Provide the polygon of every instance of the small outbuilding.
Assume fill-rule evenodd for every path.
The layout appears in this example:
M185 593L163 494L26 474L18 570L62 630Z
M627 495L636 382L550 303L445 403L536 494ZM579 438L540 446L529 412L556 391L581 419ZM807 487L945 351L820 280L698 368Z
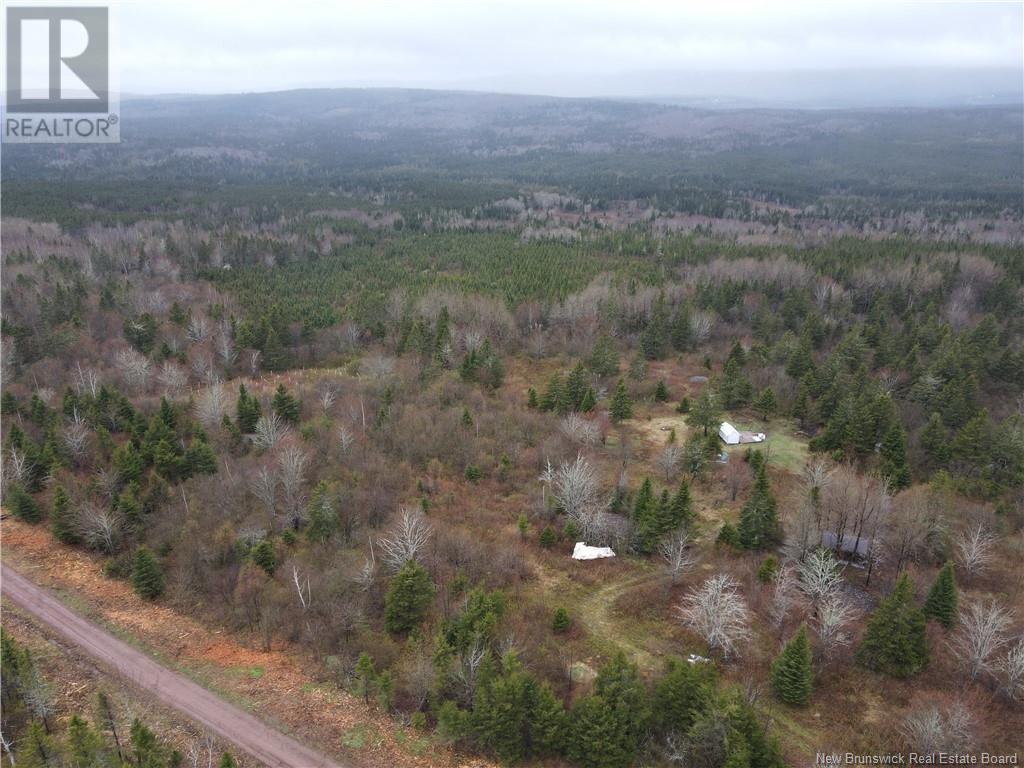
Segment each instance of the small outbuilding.
M588 560L612 557L616 556L613 550L609 547L595 547L586 545L585 542L576 542L572 556L576 560Z
M767 436L763 433L745 432L738 431L734 426L727 422L722 422L719 429L719 436L723 442L727 445L747 444L764 442Z

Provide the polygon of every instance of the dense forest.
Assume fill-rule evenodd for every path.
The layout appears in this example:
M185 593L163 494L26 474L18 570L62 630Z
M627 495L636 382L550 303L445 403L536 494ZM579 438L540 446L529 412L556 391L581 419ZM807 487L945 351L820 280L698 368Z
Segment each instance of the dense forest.
M865 113L703 112L656 105L394 92L296 94L126 103L122 146L73 148L59 164L24 146L4 153L3 335L3 505L19 522L48 528L55 544L92 552L106 577L267 649L282 643L313 660L307 673L447 745L500 760L617 768L633 765L766 766L806 763L817 750L1005 751L1019 745L1024 682L1024 260L1020 164L1004 162L1021 126L999 109ZM64 754L87 738L93 765L118 764L104 732L80 719L60 738L12 697L18 765L45 748ZM4 639L5 705L26 665L22 651ZM576 542L613 548L616 558L579 563L569 557ZM719 440L723 420L768 439L732 447ZM288 105L292 119L270 124L261 118Z

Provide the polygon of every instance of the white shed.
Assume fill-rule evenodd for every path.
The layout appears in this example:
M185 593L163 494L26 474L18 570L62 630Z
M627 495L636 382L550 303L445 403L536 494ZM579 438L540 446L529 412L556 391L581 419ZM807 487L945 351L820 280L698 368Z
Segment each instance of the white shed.
M585 545L585 542L576 542L572 558L576 560L588 560L615 557L614 551L608 547L597 547Z
M740 443L740 433L734 426L727 422L722 422L719 429L719 435L723 442L728 445L736 445Z

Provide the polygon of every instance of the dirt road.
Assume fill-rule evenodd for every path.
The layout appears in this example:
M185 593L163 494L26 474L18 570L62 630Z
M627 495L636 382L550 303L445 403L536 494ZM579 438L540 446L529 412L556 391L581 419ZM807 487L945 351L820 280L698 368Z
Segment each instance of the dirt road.
M176 709L265 765L284 768L352 768L335 762L271 728L257 718L228 703L189 679L162 666L138 650L108 633L70 610L45 590L3 565L0 569L0 589L4 597L48 626L106 667L150 692L167 705Z

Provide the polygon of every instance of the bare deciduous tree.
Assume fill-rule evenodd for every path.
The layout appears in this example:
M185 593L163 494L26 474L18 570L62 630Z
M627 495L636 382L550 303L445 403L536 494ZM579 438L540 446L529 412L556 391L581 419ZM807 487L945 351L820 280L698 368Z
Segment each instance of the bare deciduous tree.
M690 327L691 337L695 345L700 345L706 343L710 336L714 323L713 317L710 313L704 312L694 312L690 318Z
M221 328L215 340L215 347L216 353L222 364L225 370L230 370L238 358L238 354L231 336L230 327L225 324Z
M285 438L291 431L290 426L276 413L261 415L256 424L253 442L259 449L268 450L273 448Z
M350 451L354 443L355 439L354 435L351 430L346 425L342 424L338 426L336 434L341 455L347 455Z
M841 593L837 592L826 599L819 605L816 618L814 622L814 628L824 649L826 657L831 659L838 648L849 644L851 640L851 634L845 628L856 618L857 612Z
M789 565L784 565L775 572L772 581L772 597L770 607L770 615L773 623L777 629L781 629L792 609L801 603L802 599L800 584L796 571Z
M148 358L133 348L119 350L115 357L115 364L128 386L140 391L145 390L149 382L151 371L151 364Z
M1007 630L1011 623L1012 613L994 599L987 602L981 601L970 603L961 612L958 630L950 645L958 660L972 679L977 679L981 672L993 672L993 655L1008 641Z
M998 662L996 666L1000 681L1000 687L1003 693L1013 701L1024 701L1024 636L1016 641Z
M972 746L973 717L965 705L959 701L944 709L934 705L928 706L910 715L903 724L902 731L910 747L919 754L933 754L941 752L953 754L966 752Z
M823 604L835 597L841 588L842 580L842 569L829 550L819 548L808 554L802 562L798 563L796 567L799 578L799 588L813 607L816 616Z
M601 493L599 479L596 470L582 455L578 455L574 463L563 462L556 471L549 463L541 478L542 482L550 486L553 499L557 504L576 525L583 537L593 537L602 531L601 518L610 501Z
M656 464L662 472L666 483L671 482L678 472L683 456L683 448L675 444L670 444L665 446L657 458Z
M76 392L80 394L87 393L94 397L98 394L100 383L99 376L95 370L91 368L87 368L83 369L80 362L76 362L76 368L74 382Z
M248 363L251 376L255 377L259 372L261 364L261 360L262 356L260 350L252 350L249 355Z
M80 465L84 460L88 452L89 428L75 408L69 422L65 424L62 433L62 438L65 448L75 464Z
M120 513L112 509L87 502L79 507L77 511L77 527L84 542L93 549L109 554L115 551L123 529L123 518Z
M704 638L711 650L716 650L722 653L723 658L728 658L736 652L737 644L752 637L750 612L735 580L727 574L719 574L710 578L699 588L690 592L677 607L676 615L684 625Z
M165 360L161 365L155 377L166 395L172 396L176 396L184 389L188 382L188 378L186 373L179 364L171 360Z
M987 568L993 557L996 537L981 524L963 533L957 540L955 546L958 561L967 575L972 576L977 575Z
M271 516L276 515L278 481L275 473L264 466L258 470L251 480L249 485L250 491L264 506Z
M560 430L567 439L582 446L592 446L598 444L601 439L600 429L596 423L590 420L586 419L575 413L571 413L565 416L560 423Z
M290 445L283 449L277 459L277 473L281 488L282 502L289 524L295 529L299 528L305 516L305 473L308 462L308 457L298 446Z
M338 389L333 383L325 383L320 388L318 394L318 400L322 411L324 415L329 414L337 398Z
M699 560L698 554L692 550L690 535L684 529L673 533L662 540L659 546L659 552L666 563L672 584L676 584L681 576L692 568Z
M205 428L210 429L217 427L228 409L228 397L222 385L216 384L202 390L197 397L195 405L195 416Z
M201 343L207 339L209 335L209 325L204 315L194 314L190 320L187 329L187 335L190 342L194 344Z
M432 532L432 528L419 509L404 506L400 508L399 520L388 536L381 537L378 541L381 551L381 558L388 570L396 572L407 562L420 559Z

